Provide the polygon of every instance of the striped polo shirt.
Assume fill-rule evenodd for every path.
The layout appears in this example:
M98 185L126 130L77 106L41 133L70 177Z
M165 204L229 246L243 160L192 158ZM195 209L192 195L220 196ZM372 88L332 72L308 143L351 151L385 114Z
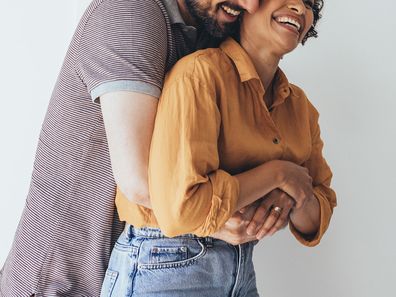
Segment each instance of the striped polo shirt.
M73 37L52 95L39 138L30 187L25 206L15 237L12 248L0 273L0 297L55 296L99 296L101 284L113 245L123 227L119 221L114 206L115 188L101 111L97 99L106 92L125 90L144 93L159 97L165 74L179 58L195 50L198 32L193 28L184 24L175 0L95 0L88 7L79 24Z

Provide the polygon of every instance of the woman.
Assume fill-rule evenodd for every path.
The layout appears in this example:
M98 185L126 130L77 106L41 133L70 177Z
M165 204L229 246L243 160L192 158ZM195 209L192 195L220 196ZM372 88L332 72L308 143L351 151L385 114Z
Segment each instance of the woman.
M278 65L281 58L296 48L299 43L316 34L314 30L322 5L322 0L264 0L255 14L244 16L241 24L239 43L232 39L226 40L219 48L199 51L179 61L169 73L159 104L151 147L149 172L150 194L153 211L127 202L121 193L117 193L117 205L120 216L130 224L115 246L102 289L103 296L258 296L252 260L252 250L255 242L234 246L210 237L236 212L258 200L274 190L281 191L293 198L295 205L290 215L290 227L296 238L306 246L317 245L328 226L337 199L330 187L331 171L322 156L322 144L318 122L318 114L301 89L289 83ZM283 211L275 206L277 212Z

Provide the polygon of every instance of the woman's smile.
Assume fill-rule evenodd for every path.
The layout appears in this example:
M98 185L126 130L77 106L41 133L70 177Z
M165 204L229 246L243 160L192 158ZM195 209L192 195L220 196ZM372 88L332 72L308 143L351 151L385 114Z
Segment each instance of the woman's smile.
M272 19L283 28L296 34L299 36L304 29L304 22L298 17L290 15L283 15L275 17Z

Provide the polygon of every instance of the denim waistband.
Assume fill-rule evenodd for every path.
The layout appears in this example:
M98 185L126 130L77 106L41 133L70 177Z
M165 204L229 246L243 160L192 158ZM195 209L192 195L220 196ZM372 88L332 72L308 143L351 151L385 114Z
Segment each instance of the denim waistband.
M148 227L136 228L130 224L126 224L125 227L124 231L126 235L130 238L133 236L140 236L150 238L170 238L163 234L163 232L158 228ZM171 238L195 238L199 239L204 237L200 237L193 234L185 234L177 236Z

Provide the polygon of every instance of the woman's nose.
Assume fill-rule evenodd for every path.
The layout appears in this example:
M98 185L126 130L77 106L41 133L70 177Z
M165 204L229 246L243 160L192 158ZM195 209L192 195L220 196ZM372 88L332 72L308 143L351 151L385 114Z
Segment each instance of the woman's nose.
M301 15L304 13L305 6L304 5L301 0L297 0L295 1L290 1L287 5L288 8L296 13L296 14Z

